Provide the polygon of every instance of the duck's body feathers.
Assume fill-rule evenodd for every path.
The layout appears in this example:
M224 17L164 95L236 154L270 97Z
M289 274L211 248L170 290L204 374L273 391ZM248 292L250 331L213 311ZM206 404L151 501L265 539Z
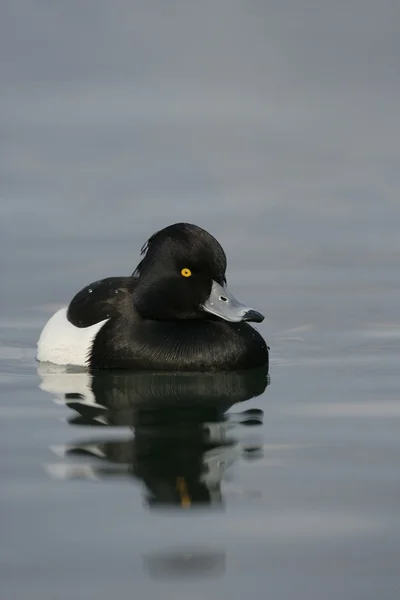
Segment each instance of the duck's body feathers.
M142 320L137 317L132 319L128 318L110 319L98 332L92 352L90 363L91 367L163 371L177 370L182 371L212 371L235 370L268 364L268 348L260 334L245 322L230 323L217 320L211 321L194 320L186 322L183 328L179 322L169 321Z
M115 318L133 310L133 298L132 294L137 284L137 280L131 277L111 277L91 283L78 292L68 306L68 311L67 316L69 321L77 327L82 328L88 327L97 323L105 319Z
M38 340L38 361L89 367L93 369L116 369L170 371L217 371L238 370L268 365L268 348L261 335L245 321L261 322L264 318L261 314L238 302L226 287L226 256L220 244L207 232L193 225L183 223L170 226L153 235L143 249L144 256L131 277L113 277L94 282L77 293L67 308L59 310L46 324Z

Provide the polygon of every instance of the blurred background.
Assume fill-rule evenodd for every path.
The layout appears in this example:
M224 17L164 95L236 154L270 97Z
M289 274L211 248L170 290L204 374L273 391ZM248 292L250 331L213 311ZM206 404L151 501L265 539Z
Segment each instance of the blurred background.
M250 278L254 284L266 279L268 271L299 271L309 266L328 270L338 265L359 267L359 276L371 267L394 266L399 248L399 94L399 3L392 1L351 0L347 2L211 0L203 2L122 0L57 3L44 1L12 0L2 3L0 27L1 63L1 235L8 273L16 274L3 289L3 307L16 311L44 300L63 302L78 287L105 275L130 272L137 262L140 245L157 229L176 221L191 221L211 230L228 251L230 279ZM29 288L29 303L22 299Z
M398 265L400 248L400 69L400 4L395 0L278 0L169 0L68 0L3 0L0 9L0 201L1 271L0 340L2 451L4 542L2 551L7 598L101 597L130 593L133 573L140 597L152 598L162 590L149 584L149 573L197 573L210 563L222 578L219 583L163 588L165 599L189 593L195 598L264 596L268 588L271 598L336 598L393 600L399 589L396 561L400 548L398 497L400 310ZM157 520L143 510L140 489L106 483L103 488L50 482L40 465L51 460L49 446L76 438L60 419L68 414L40 389L34 357L36 340L46 319L87 283L106 276L130 274L138 262L140 247L154 231L179 220L196 223L214 234L227 252L229 288L243 301L268 315L259 328L271 347L271 383L264 398L248 406L266 409L261 442L266 457L251 466L238 459L234 479L245 491L240 501L228 485L223 491L228 513L182 521ZM198 541L204 544L197 554L175 549ZM246 491L255 487L260 495L250 501Z

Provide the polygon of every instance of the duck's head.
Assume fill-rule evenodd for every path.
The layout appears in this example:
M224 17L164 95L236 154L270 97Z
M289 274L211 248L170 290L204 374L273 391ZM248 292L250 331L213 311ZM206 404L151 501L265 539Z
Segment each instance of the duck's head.
M263 315L238 301L228 290L226 284L226 255L218 241L206 231L195 225L184 223L179 223L167 227L154 234L142 248L143 258L133 274L138 280L134 296L135 307L144 318L160 320L182 320L208 318L218 318L233 322L245 321L260 322L264 319Z

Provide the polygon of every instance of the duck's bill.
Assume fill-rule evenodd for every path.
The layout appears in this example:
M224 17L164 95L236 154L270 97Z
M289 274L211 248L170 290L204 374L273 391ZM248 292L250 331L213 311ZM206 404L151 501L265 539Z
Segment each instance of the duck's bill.
M261 322L264 320L264 316L257 311L239 302L234 295L229 292L226 287L219 284L217 282L213 281L211 292L209 297L203 305L203 309L207 312L227 321L234 322L246 321L255 322Z

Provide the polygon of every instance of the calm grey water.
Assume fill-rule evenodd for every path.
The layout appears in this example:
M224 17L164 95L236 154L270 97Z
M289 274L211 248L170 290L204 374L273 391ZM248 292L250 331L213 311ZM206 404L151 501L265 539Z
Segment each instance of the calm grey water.
M400 403L400 289L398 264L400 247L399 36L400 4L389 0L320 3L313 0L244 3L219 0L200 2L60 2L3 2L0 17L1 95L0 227L1 253L0 354L1 597L6 599L57 600L76 598L224 598L395 600L399 593L400 511L399 507ZM86 284L101 277L131 273L139 258L139 248L152 232L170 223L185 220L204 226L219 239L228 254L228 283L238 297L268 315L259 328L271 347L270 385L258 378L171 380L141 377L90 381L84 374L38 371L34 344L47 317Z

